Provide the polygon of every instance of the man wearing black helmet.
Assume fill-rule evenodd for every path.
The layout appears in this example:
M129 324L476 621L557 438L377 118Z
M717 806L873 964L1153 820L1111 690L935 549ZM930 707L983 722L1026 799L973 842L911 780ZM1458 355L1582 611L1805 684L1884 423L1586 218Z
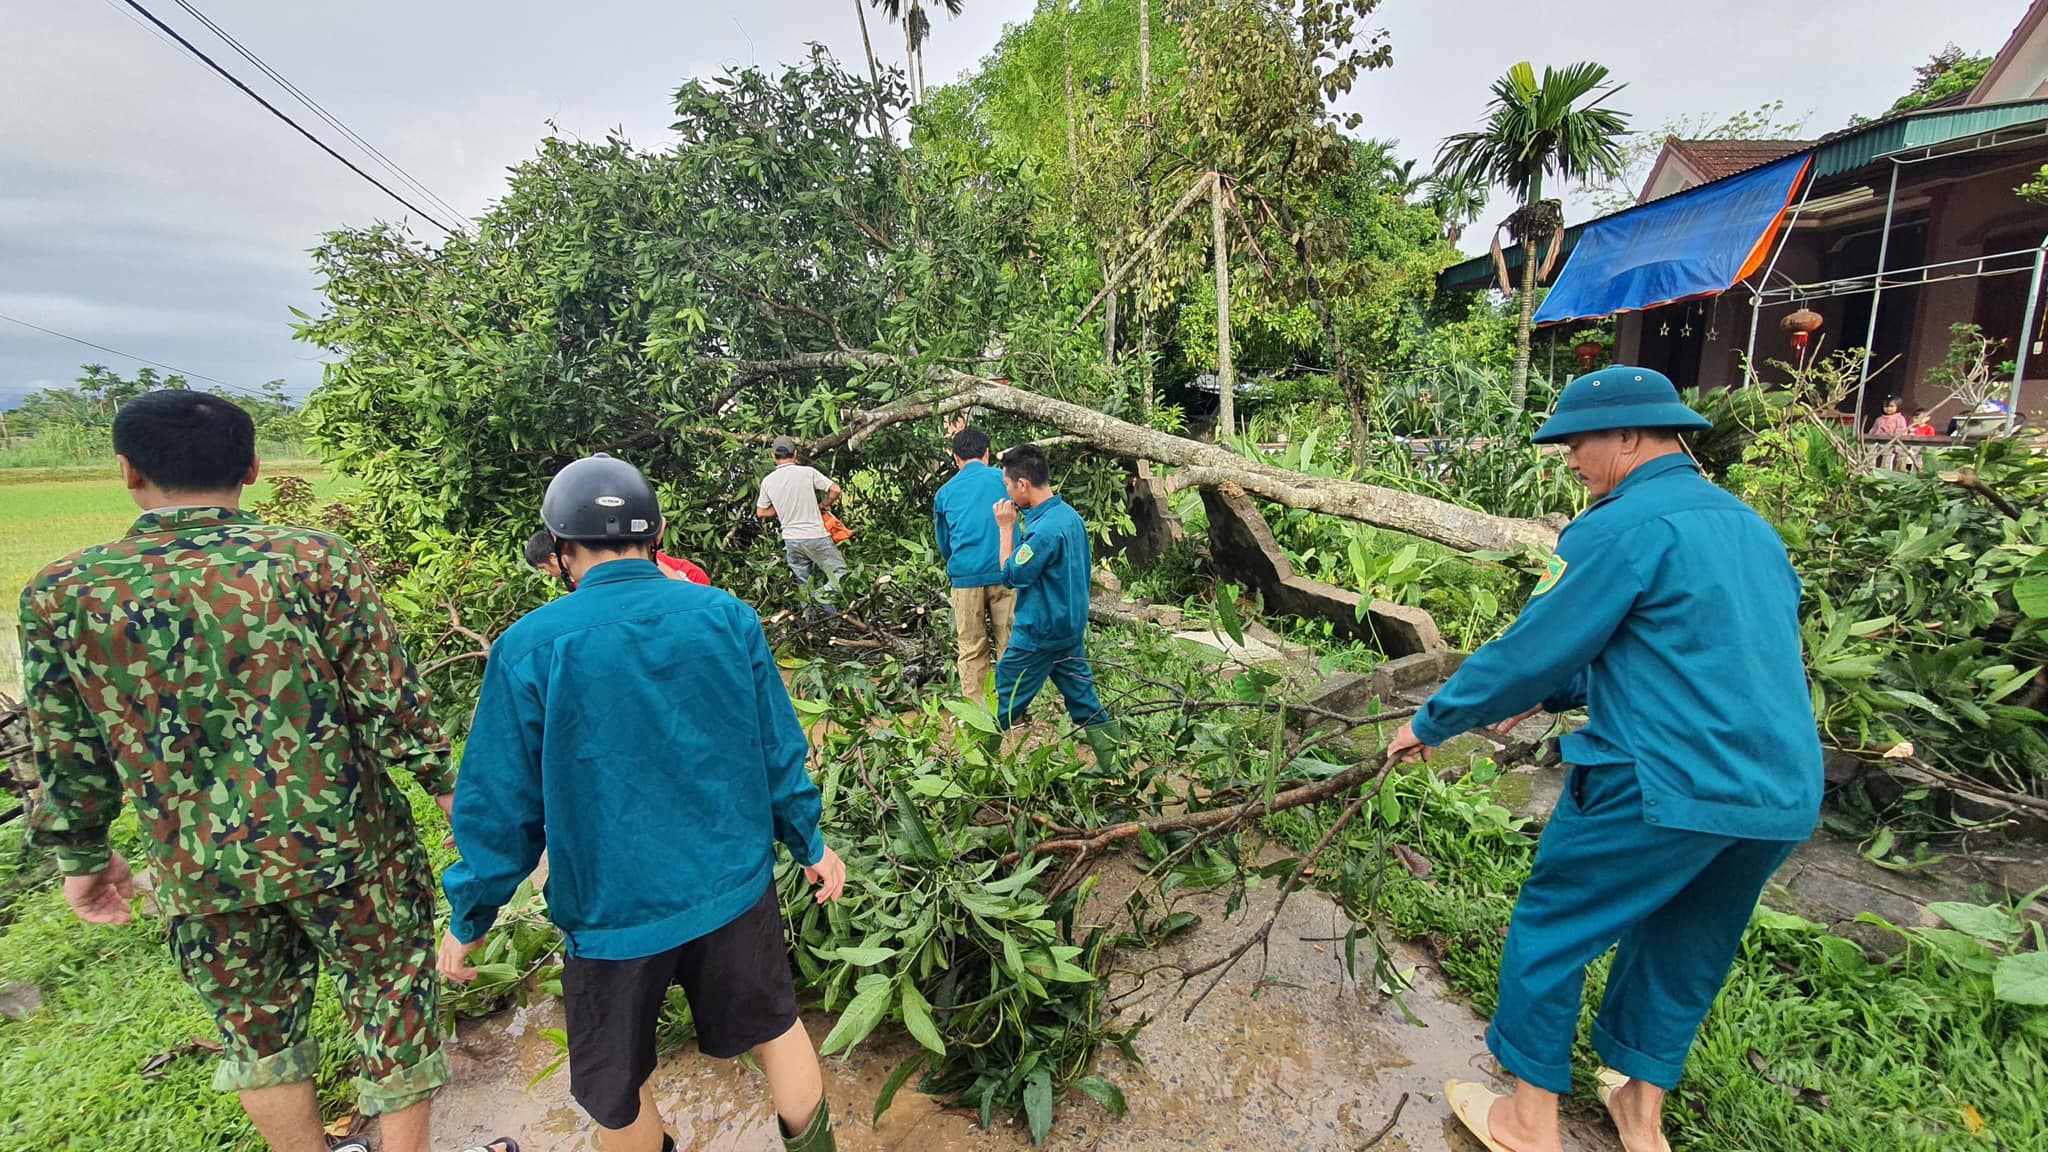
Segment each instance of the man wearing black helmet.
M766 1073L784 1144L797 1152L834 1148L816 1053L799 1019L773 877L775 840L788 848L823 902L839 898L845 867L820 838L820 794L806 772L807 744L755 612L724 591L666 578L651 558L661 519L654 490L635 467L601 454L571 463L550 484L541 511L564 575L578 590L527 614L494 644L458 780L452 823L461 857L443 876L452 918L440 952L440 970L461 983L476 975L466 958L546 848L549 916L564 933L568 955L563 977L572 1095L602 1128L606 1152L651 1152L672 1147L648 1086L656 1061L655 1029L670 985L681 985L690 1002L702 1052L721 1059L752 1052Z

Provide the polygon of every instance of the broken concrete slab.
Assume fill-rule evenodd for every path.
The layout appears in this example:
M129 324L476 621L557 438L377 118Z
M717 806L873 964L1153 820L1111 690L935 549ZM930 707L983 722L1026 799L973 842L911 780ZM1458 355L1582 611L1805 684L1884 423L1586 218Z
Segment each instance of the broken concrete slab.
M1171 511L1170 494L1164 481L1158 477L1140 474L1133 477L1128 505L1132 526L1130 532L1113 534L1110 541L1111 547L1122 553L1131 563L1143 567L1157 562L1176 546L1186 541L1187 534L1179 519Z
M1391 656L1403 656L1446 648L1433 617L1421 609L1375 600L1367 601L1356 592L1299 575L1252 500L1240 489L1229 485L1201 491L1208 517L1212 561L1221 575L1258 591L1266 611L1328 621L1343 635L1369 642Z

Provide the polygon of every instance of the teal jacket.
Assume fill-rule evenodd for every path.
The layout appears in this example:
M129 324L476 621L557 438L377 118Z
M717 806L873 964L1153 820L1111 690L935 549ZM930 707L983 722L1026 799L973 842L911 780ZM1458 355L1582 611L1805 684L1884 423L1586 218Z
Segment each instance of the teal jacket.
M1823 786L1822 757L1802 657L1799 581L1777 532L1748 506L1704 478L1685 455L1672 455L1646 463L1585 512L1561 536L1550 572L1507 633L1474 653L1413 719L1414 735L1430 745L1542 704L1553 712L1584 706L1589 721L1561 742L1565 760L1579 765L1633 765L1641 787L1645 822L1675 829L1768 840L1804 840L1816 825Z
M1003 584L1003 572L999 552L999 530L992 513L995 503L1009 498L1000 470L975 460L964 465L935 495L933 517L937 550L947 564L947 574L954 588L979 588Z
M1022 514L1019 529L1024 533L1002 571L1003 584L1018 591L1011 643L1014 647L1037 651L1060 650L1080 645L1085 637L1091 588L1091 550L1086 526L1076 511L1057 495Z
M467 943L483 937L503 905L548 849L547 904L572 956L629 960L661 953L727 925L754 905L770 884L777 839L806 866L823 858L819 793L806 771L807 743L754 610L721 589L668 579L652 561L619 559L590 570L574 592L528 613L494 643L456 787L452 824L461 858L443 874L454 935Z

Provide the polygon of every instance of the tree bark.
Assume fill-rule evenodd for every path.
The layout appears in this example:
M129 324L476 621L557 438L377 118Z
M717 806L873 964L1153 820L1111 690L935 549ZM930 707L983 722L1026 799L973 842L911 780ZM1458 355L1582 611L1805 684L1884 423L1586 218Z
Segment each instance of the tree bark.
M868 65L874 89L875 114L877 131L885 139L893 141L887 121L880 84L878 63L873 47L865 14L866 0L854 0Z
M905 35L906 49L906 79L911 105L915 108L920 102L919 92L916 81L915 67L917 52L917 47L913 34L913 17L914 5L908 5L902 11L901 21Z
M1149 0L1139 0L1139 55L1141 90L1141 116L1149 126L1151 113L1150 94L1150 57L1151 53L1150 6Z
M1072 8L1063 2L1062 7L1064 78L1066 105L1067 136L1070 170L1070 178L1077 189L1080 178L1078 154L1078 135L1076 109L1076 95L1072 59Z
M1118 330L1118 309L1119 297L1113 293L1105 305L1104 350L1105 364L1115 365ZM1107 251L1103 250L1100 254L1100 264L1106 278L1110 270Z
M1516 347L1511 388L1511 402L1519 411L1526 408L1529 371L1538 254L1537 250L1538 238L1526 236L1519 238L1524 255L1516 337ZM1528 203L1533 205L1541 201L1541 172L1532 182Z
M873 411L848 413L845 429L807 444L807 455L845 446L857 448L885 427L979 406L1023 416L1082 439L1099 450L1128 459L1151 461L1177 468L1170 485L1174 490L1230 484L1285 506L1337 516L1412 535L1463 551L1513 551L1525 545L1542 549L1554 548L1557 533L1540 522L1496 516L1407 492L1338 479L1310 476L1244 457L1223 448L1133 424L1097 410L954 370L936 368L931 374L937 390L927 395L907 397ZM809 353L776 361L732 363L740 378L787 372L911 367L893 356L859 351Z
M1219 174L1212 172L1210 178L1213 260L1217 302L1217 371L1219 395L1218 440L1224 440L1235 434L1234 407L1235 372L1232 361L1227 233L1225 225L1224 188Z

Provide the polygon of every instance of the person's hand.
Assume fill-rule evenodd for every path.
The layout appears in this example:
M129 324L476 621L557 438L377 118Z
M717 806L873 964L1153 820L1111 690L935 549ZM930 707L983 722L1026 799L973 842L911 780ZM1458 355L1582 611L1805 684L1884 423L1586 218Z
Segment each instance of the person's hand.
M803 868L806 882L817 886L818 890L815 894L815 901L820 904L837 901L842 893L846 876L845 865L833 850L827 847L819 861L814 865Z
M997 501L993 506L993 512L995 519L999 526L1013 528L1017 522L1018 510L1013 501L1006 499Z
M456 983L467 984L476 978L477 970L467 962L469 954L482 943L481 939L467 944L460 942L451 931L445 933L438 948L437 968L444 977Z
M1503 720L1493 726L1493 730L1503 735L1509 735L1516 728L1529 719L1545 711L1544 707L1540 704L1517 715Z
M435 801L450 825L450 831L444 839L444 847L452 849L455 845L455 840L452 830L452 811L454 800L454 794L452 789L447 793L434 797Z
M1405 763L1417 760L1428 760L1432 749L1418 738L1413 731L1411 721L1404 723L1388 746L1386 754L1389 761L1393 763Z
M133 919L129 903L135 893L132 871L126 861L119 853L111 853L106 869L97 873L69 876L64 879L64 897L79 919L91 924L126 925Z

